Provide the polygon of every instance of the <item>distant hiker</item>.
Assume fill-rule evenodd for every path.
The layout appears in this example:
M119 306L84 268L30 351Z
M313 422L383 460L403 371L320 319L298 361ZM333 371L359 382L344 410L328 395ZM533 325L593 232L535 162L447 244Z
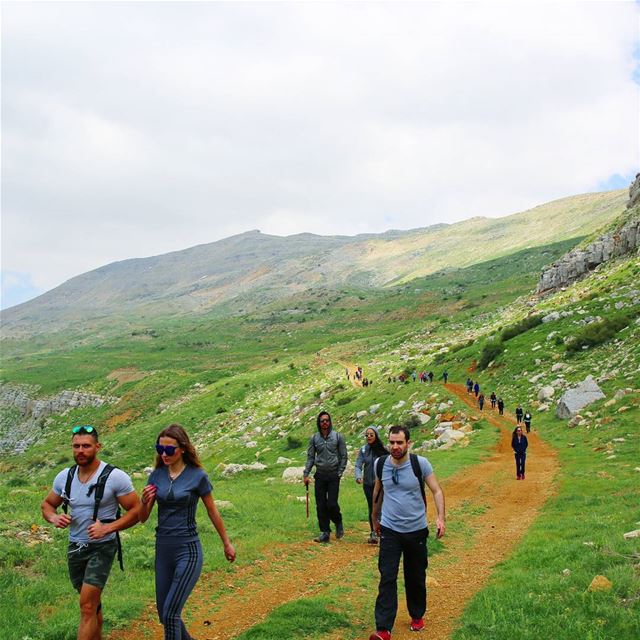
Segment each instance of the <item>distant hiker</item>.
M495 392L492 392L490 396L490 401L492 410L493 409L497 408L496 407L497 398Z
M411 444L409 430L403 426L392 426L389 431L389 448L392 455L379 458L376 464L376 479L373 501L373 523L380 537L380 545L378 565L380 576L378 594L375 606L376 631L369 636L369 640L390 640L397 612L397 581L400 559L402 555L407 608L411 618L410 627L414 632L424 629L424 615L426 611L426 571L428 563L427 545L428 529L426 518L426 498L424 488L425 481L433 496L437 512L436 525L438 539L445 535L445 499L432 467L426 458L408 453Z
M196 526L196 512L199 500L204 504L209 518L223 543L225 557L230 563L236 559L236 552L226 532L223 521L213 500L211 483L200 462L198 455L185 430L179 424L172 424L160 432L156 440L156 451L155 466L142 493L141 522L147 522L156 500L158 504L158 524L156 528L155 563L156 603L159 619L164 628L164 640L178 640L191 638L181 618L182 610L200 575L203 563L203 553Z
M429 371L428 376L430 384L431 382L432 384L433 380L434 376L433 371Z
M471 394L473 389L473 381L469 378L467 378L466 385L468 394Z
M427 378L426 373L427 372L423 372L425 371L421 372L419 378L422 383L425 383Z
M372 507L373 493L375 482L375 473L374 464L376 459L389 453L380 439L377 427L372 426L367 428L365 432L366 444L360 448L358 454L355 465L355 478L357 483L362 484L368 506L368 515L370 527L370 535L367 542L371 544L377 544L378 541L377 534L374 528L372 518Z
M479 393L481 394L478 397L478 405L480 410L482 411L484 406L485 401L485 397L483 393Z
M448 378L448 372L445 370L442 375L444 385L445 384L447 384Z
M497 403L499 414L500 415L504 415L504 402L502 398L500 397L498 398L497 399Z
M520 404L516 407L515 413L517 424L521 424L522 422L523 414L523 410Z
M477 399L480 390L480 386L478 382L476 381L473 387L474 394Z
M512 441L511 446L514 451L516 464L517 480L525 480L525 470L526 452L528 445L528 441L526 436L522 434L522 427L517 426L512 435Z
M70 527L67 557L70 582L80 595L80 622L77 636L79 640L93 640L100 637L103 621L101 596L109 575L114 558L119 551L119 540L117 532L135 525L138 521L140 502L129 477L125 472L99 460L97 456L101 447L96 429L90 425L73 427L71 443L75 465L58 473L54 480L52 489L41 504L42 515L46 521L61 529ZM122 517L118 518L119 506L127 512ZM56 512L63 505L63 513Z
M415 370L411 373L412 381L414 382L416 381L417 375Z
M531 422L531 413L528 411L524 413L524 423L526 428L526 432L529 433L530 432Z
M335 535L337 539L343 538L344 532L342 514L338 503L340 480L345 470L347 463L347 451L344 437L332 429L332 423L330 415L323 410L317 417L317 432L310 439L307 451L307 459L303 474L305 486L309 484L309 474L314 464L316 468L315 477L315 495L317 515L320 530L320 534L313 540L323 544L330 541L330 520L335 524Z
M390 375L387 380L387 381L389 385L392 381L392 379Z

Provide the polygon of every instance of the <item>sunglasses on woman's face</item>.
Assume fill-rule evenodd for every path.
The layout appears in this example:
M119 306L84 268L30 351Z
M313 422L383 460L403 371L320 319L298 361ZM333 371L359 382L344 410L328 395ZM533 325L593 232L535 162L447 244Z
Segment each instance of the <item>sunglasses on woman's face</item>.
M156 444L155 448L158 454L161 455L173 456L179 447L172 445L164 445Z

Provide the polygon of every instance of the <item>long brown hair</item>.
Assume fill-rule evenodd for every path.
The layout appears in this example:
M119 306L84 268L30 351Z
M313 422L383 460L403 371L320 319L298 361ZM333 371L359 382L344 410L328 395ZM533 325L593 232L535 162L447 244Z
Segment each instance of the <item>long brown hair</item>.
M198 455L185 430L181 425L175 424L171 424L160 432L156 440L156 444L159 444L160 438L165 437L171 438L177 441L178 445L183 451L183 459L186 465L202 468ZM155 468L162 468L164 464L160 455L156 453Z

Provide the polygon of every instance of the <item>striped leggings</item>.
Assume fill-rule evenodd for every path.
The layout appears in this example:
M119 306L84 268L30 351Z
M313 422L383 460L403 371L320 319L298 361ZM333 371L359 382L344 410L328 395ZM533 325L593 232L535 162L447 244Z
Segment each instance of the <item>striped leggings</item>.
M191 542L186 542L156 543L155 575L156 579L156 601L159 618L164 627L164 640L192 640L181 618L181 612L200 575L203 563L203 554L199 539Z

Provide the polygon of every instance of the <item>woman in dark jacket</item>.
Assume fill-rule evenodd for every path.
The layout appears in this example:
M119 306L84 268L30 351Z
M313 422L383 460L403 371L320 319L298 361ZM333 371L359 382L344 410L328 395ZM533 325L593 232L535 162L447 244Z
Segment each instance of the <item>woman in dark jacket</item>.
M355 479L358 484L362 484L368 505L368 510L370 529L370 535L367 542L371 544L377 544L378 539L373 527L372 518L373 491L375 483L375 470L374 466L375 460L381 456L389 453L382 443L380 439L377 427L371 426L366 429L365 434L367 443L360 448L355 465Z
M519 425L513 432L511 445L515 454L517 476L517 480L525 480L525 468L526 452L528 445L527 437L522 433L522 429Z

